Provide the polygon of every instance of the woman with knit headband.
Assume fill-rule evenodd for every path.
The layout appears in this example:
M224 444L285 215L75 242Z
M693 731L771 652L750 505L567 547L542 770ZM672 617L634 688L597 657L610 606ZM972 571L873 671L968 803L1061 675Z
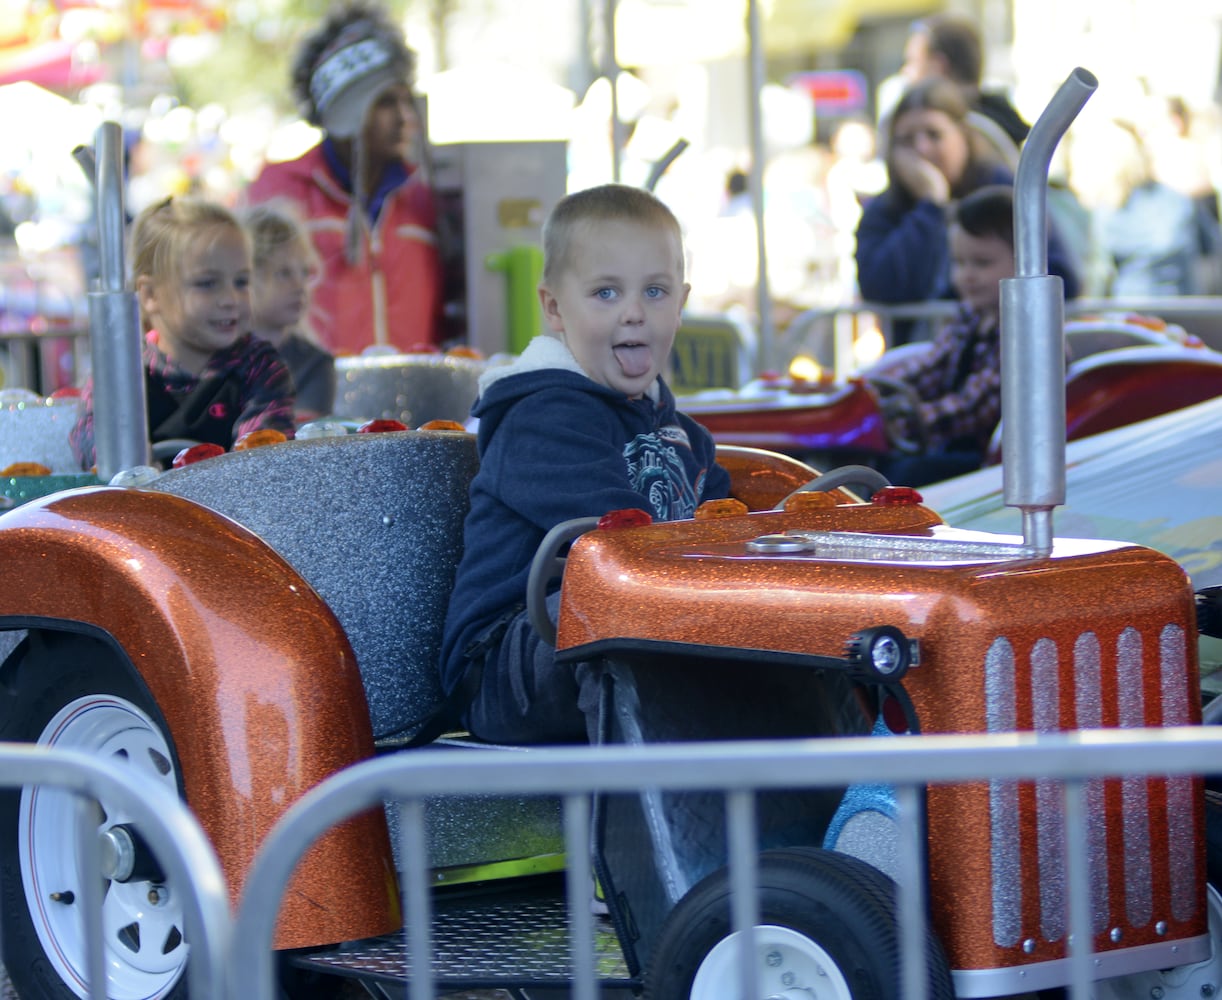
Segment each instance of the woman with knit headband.
M281 198L294 202L322 262L322 276L313 297L312 324L324 346L336 354L355 354L372 345L390 345L402 350L421 343L437 343L440 337L441 270L436 235L436 213L432 192L407 153L421 126L412 91L414 56L385 9L367 0L339 3L301 45L293 61L292 87L307 119L324 130L323 140L294 161L267 164L245 192L247 205Z

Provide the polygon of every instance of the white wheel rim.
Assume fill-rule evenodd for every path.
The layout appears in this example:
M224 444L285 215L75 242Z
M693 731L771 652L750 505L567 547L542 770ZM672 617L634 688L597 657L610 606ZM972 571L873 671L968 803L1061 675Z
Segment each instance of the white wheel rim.
M71 793L51 787L22 789L19 817L18 850L26 901L44 954L66 986L83 999L88 997L87 960L80 906L53 901L51 894L69 892L81 900L81 880L76 832L77 800ZM180 978L186 963L188 947L182 937L184 911L171 886L135 880L124 883L107 880L103 886L104 949L107 972L107 996L119 1000L152 1000L166 995ZM123 699L107 695L82 697L63 707L50 721L39 738L39 743L72 749L111 759L123 759L149 781L178 792L169 746L158 727L144 712ZM97 817L99 833L132 819L104 803Z
M762 991L760 1000L852 1000L852 994L836 963L814 939L787 927L774 925L760 925L755 928L755 965ZM721 1000L736 991L741 978L739 962L740 948L738 933L723 938L709 952L697 970L690 993L690 1000Z

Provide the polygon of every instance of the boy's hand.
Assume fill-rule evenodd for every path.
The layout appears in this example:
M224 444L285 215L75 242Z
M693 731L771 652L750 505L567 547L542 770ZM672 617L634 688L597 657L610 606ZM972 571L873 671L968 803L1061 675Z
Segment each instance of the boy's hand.
M950 184L939 169L912 149L906 148L894 149L891 159L891 169L896 181L915 198L929 200L941 205L947 204L950 199Z

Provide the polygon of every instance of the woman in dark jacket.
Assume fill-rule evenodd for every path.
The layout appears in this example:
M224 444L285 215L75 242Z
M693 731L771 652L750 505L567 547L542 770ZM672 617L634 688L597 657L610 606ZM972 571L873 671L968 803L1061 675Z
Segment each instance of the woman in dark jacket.
M1013 185L1011 170L989 155L986 144L968 123L968 107L958 86L944 79L928 79L910 87L891 114L887 161L890 186L866 205L857 230L856 259L859 291L864 300L883 303L909 303L955 298L950 282L946 208L954 201L979 188L997 184ZM1079 287L1077 276L1055 231L1049 239L1049 271L1064 278L1066 298L1076 297Z

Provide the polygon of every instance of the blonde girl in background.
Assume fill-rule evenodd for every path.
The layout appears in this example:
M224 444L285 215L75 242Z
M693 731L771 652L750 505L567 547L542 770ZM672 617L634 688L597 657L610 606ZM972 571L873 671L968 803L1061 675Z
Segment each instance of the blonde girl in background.
M246 213L244 220L253 247L252 326L254 333L277 348L292 374L296 390L296 419L299 423L332 413L336 388L334 357L318 344L308 324L312 290L320 271L317 254L291 206L272 202L257 206Z
M273 429L293 437L294 386L288 369L273 346L250 333L251 254L247 235L238 219L224 206L200 199L172 198L146 208L132 225L130 261L144 339L142 347L151 442L186 439L230 448L239 437L256 430ZM85 385L83 412L71 435L72 446L84 469L95 463L92 382Z

